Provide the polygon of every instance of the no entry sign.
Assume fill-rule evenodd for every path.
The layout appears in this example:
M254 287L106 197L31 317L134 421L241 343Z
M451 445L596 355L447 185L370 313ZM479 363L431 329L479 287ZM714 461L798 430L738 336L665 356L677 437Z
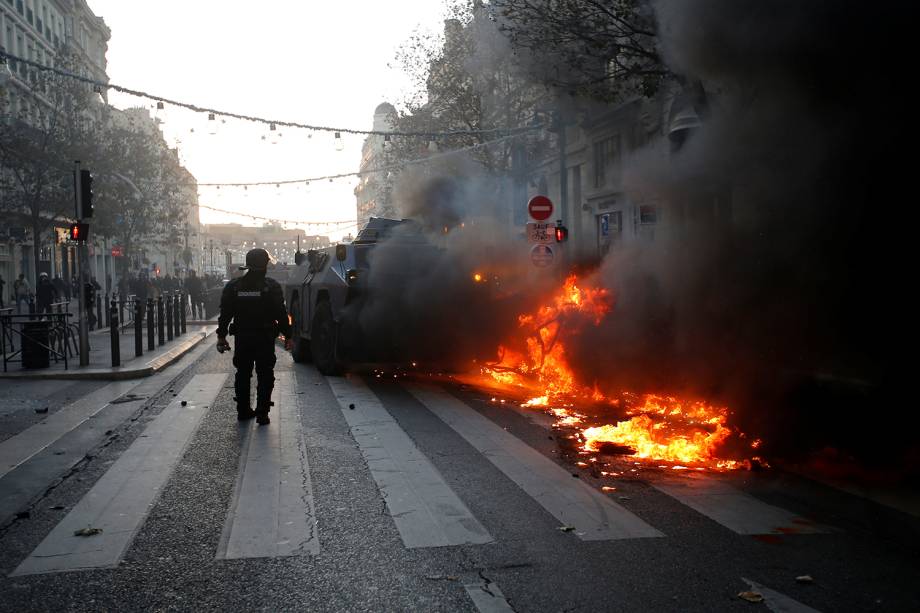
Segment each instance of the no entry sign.
M541 244L536 244L531 251L531 259L533 264L537 267L547 267L553 262L554 254L552 249L549 245Z
M532 198L528 204L528 210L530 217L538 221L545 221L551 217L554 209L553 203L547 196L537 195Z

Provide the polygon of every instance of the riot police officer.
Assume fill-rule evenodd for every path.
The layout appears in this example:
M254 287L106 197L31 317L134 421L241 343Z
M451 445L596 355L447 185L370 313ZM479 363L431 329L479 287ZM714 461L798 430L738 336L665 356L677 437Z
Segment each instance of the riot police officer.
M255 417L260 425L270 423L269 412L274 381L273 370L275 363L274 342L280 331L285 337L288 350L291 343L288 316L285 308L282 288L278 282L265 276L270 258L265 249L253 249L247 253L244 267L246 274L227 283L221 296L217 335L217 349L222 352L230 348L227 338L228 331L235 336L235 343L233 363L236 368L235 385L238 419L242 421ZM257 376L257 397L255 411L250 407L250 382L254 364Z

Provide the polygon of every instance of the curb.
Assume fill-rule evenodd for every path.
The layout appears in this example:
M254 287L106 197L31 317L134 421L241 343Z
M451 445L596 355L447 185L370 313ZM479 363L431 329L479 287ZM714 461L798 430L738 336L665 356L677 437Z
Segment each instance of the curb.
M192 334L182 342L156 358L136 367L120 367L98 368L83 370L48 372L32 371L8 373L0 373L0 379L61 380L108 380L113 381L135 379L151 376L173 364L217 331L215 330L204 330Z

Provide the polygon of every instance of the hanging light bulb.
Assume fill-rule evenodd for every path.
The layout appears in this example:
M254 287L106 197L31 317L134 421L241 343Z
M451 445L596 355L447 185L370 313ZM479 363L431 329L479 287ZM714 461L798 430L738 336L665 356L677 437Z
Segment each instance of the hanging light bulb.
M161 123L163 122L165 115L165 106L162 101L158 101L155 106L154 119Z
M218 123L214 113L209 113L208 118L208 133L211 135L216 135L218 131Z
M271 144L277 144L278 140L278 133L276 125L272 122L270 125L270 140Z
M344 148L344 143L340 132L335 132L335 147L337 151L342 151Z

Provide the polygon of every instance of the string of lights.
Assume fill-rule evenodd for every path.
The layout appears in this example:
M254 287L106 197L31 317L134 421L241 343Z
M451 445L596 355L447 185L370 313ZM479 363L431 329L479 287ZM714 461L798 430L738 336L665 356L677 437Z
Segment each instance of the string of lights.
M352 172L304 178L269 181L243 182L198 182L197 187L244 187L273 186L280 187L281 185L304 184L326 180L332 180L400 170L408 166L418 165L453 156L480 150L512 139L519 138L522 134L516 134L487 141L470 146L430 155L425 157L393 164Z
M12 54L4 50L0 50L0 58L21 63L36 69L90 85L97 91L108 89L136 97L155 101L160 105L166 104L199 113L208 114L210 120L218 116L268 125L274 130L278 126L321 132L334 132L339 139L342 133L360 135L368 135L408 137L416 137L428 139L447 138L457 136L473 136L497 134L513 135L542 129L542 124L515 128L496 128L476 130L432 131L383 131L316 125L284 120L271 119L221 110L172 99L155 94L93 79L59 68L47 65Z
M341 226L345 224L355 225L354 217L346 220L328 221L319 221L297 220L283 219L276 217L261 216L243 212L224 209L209 205L199 204L198 208L226 214L234 215L248 218L285 224L307 226Z

